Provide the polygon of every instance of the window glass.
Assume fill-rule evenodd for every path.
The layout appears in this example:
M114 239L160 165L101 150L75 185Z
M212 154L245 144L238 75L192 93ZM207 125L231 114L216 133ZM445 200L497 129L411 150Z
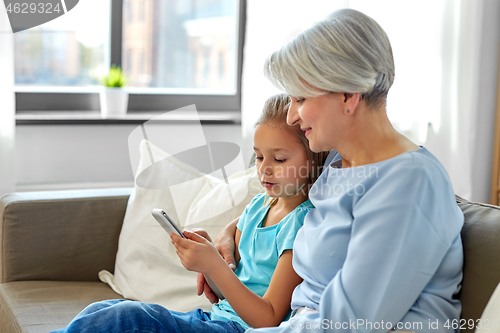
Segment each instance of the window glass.
M54 20L34 28L14 34L15 70L15 85L28 86L79 86L98 85L98 80L106 71L109 61L110 0L86 0L79 2L74 9Z
M130 87L159 88L168 88L174 92L200 94L236 94L237 60L238 2L234 0L124 0L124 9L123 36L122 50L123 68L128 77Z

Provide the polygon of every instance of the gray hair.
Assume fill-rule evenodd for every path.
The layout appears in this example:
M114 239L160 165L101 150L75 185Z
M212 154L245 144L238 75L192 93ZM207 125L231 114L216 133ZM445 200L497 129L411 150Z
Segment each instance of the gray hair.
M361 12L350 9L343 9L334 12L325 19L302 33L289 43L268 57L265 64L264 71L267 78L278 88L295 97L312 97L331 92L361 93L367 104L374 107L385 103L389 89L392 85L394 80L394 62L390 43L386 34L376 21Z

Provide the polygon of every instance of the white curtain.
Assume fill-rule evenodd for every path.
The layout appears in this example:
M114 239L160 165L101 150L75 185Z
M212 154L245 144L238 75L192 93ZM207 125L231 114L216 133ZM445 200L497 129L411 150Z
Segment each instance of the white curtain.
M490 145L494 137L482 137L483 142L478 142L477 134L479 125L476 121L480 87L477 83L482 71L490 74L489 82L495 79L496 67L496 57L499 42L486 52L494 52L485 65L484 44L484 30L491 28L482 22L487 9L497 10L499 2L492 0L416 0L412 1L384 0L307 1L307 7L302 0L281 0L272 2L272 8L266 1L248 1L248 10L242 93L243 133L246 142L251 148L253 125L260 112L264 100L277 91L262 76L264 58L310 25L338 8L353 8L363 12L375 19L386 31L392 44L396 69L396 78L388 98L388 115L394 126L402 133L417 143L425 146L443 163L449 174L456 193L472 200L487 201L489 193L489 177L477 180L478 162L483 174L490 172L491 158L483 155L481 161L472 162L477 156L477 145ZM482 115L490 118L491 128L483 130L492 133L495 95L485 96L490 102ZM493 15L493 29L499 29L500 11Z
M443 19L443 24L442 71L440 127L430 127L427 136L426 146L437 156L446 168L450 176L456 193L468 199L472 198L473 169L474 165L473 160L477 129L476 119L477 113L476 107L478 100L478 87L482 30L483 1L447 1Z
M15 99L13 87L14 85L14 69L13 46L13 34L9 22L5 8L3 3L0 3L0 197L14 190L14 146L15 124Z

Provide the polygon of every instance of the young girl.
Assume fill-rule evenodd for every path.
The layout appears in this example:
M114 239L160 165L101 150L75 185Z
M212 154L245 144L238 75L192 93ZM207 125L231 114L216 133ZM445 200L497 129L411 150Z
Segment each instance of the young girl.
M171 233L171 238L183 265L189 270L200 272L213 281L225 298L208 312L199 309L186 313L170 311L159 305L121 300L104 301L90 305L71 322L68 327L57 332L130 332L243 332L250 327L264 327L275 326L285 319L290 310L290 303L293 290L302 280L292 268L292 247L297 232L302 225L306 214L313 206L307 198L308 190L318 175L328 153L313 153L308 147L308 143L299 127L291 127L286 124L286 116L290 99L285 95L278 95L270 98L265 104L263 113L257 123L254 138L254 146L258 176L266 192L256 196L246 208L239 220L235 237L237 268L234 273L210 241L194 232L184 231L187 240Z

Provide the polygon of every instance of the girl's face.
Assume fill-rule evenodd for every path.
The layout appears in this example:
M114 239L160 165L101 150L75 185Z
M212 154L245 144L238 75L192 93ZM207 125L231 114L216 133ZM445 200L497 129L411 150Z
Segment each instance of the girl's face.
M256 156L256 166L259 178L267 193L271 197L287 197L304 194L300 191L308 184L308 179L310 168L306 151L304 147L293 134L283 128L263 124L259 124L255 130L254 139L254 149Z

